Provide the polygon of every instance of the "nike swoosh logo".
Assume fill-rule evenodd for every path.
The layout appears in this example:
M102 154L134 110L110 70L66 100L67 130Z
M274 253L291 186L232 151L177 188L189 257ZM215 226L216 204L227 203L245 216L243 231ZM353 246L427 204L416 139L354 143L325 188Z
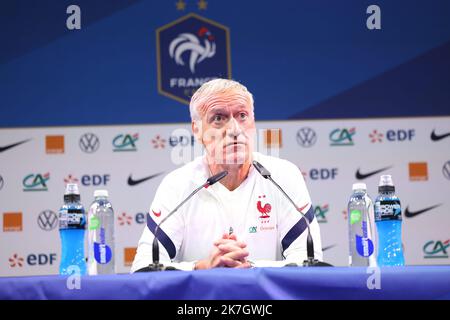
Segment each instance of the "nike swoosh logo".
M411 218L423 213L424 213L438 207L442 205L443 204L437 204L439 205L434 205L424 209L416 211L410 211L408 205L407 208L406 208L404 213L405 217Z
M151 179L161 175L165 172L161 172L141 179L135 180L133 179L131 173L128 179L128 185L133 186L137 185Z
M153 214L157 217L160 217L161 215L161 210L158 212L154 212L156 211L152 210Z
M379 173L386 170L391 168L393 166L388 166L390 167L387 167L377 170L364 174L360 173L360 169L358 169L355 176L357 180L360 180L365 179L371 176Z
M445 134L439 135L436 134L434 128L431 134L431 136L430 136L432 141L438 141L450 136L450 132Z
M31 140L32 139L29 139L25 140L9 145L1 147L0 148L0 152L3 152L7 150L22 144L27 142Z
M297 209L299 212L304 213L302 212L309 204L308 202L306 205L302 206L302 207Z

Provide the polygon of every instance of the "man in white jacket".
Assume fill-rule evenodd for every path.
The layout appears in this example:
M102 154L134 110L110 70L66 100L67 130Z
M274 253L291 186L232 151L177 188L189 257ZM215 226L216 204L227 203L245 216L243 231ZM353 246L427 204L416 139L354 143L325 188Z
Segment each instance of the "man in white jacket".
M310 221L311 234L314 242L315 259L322 260L320 230L302 174L295 165L288 161L254 152L255 120L252 94L242 85L232 80L216 79L202 85L193 96L190 103L193 133L206 150L205 155L169 173L159 186L150 208L146 226L141 237L131 271L134 272L152 263L152 245L156 225L186 197L209 177L225 170L229 174L217 183L200 191L163 224L156 234L160 245L160 262L184 270L206 269L218 267L243 268L254 266L281 266L291 262L300 264L307 258L306 249L307 225L301 215L271 182L263 178L252 166L252 161L257 160L270 171L274 180L278 182Z

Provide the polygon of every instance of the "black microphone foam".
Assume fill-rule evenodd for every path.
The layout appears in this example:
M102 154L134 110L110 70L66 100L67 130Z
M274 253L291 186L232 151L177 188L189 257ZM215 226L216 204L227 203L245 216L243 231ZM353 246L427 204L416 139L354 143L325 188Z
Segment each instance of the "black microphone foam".
M224 178L228 173L228 171L223 171L215 175L208 178L207 180L207 184L211 186L212 185Z
M271 175L269 171L263 166L258 162L255 160L254 159L253 164L254 166L259 173L266 179L270 177Z

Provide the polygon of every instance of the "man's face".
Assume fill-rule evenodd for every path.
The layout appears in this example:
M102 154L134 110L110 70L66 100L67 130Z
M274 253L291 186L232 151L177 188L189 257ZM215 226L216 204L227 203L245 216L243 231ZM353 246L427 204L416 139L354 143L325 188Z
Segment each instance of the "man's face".
M243 164L249 160L254 145L255 123L253 112L249 100L244 94L237 92L233 92L215 95L211 97L198 111L201 118L201 127L198 126L199 121L193 123L193 128L194 132L204 145L208 154L209 158L217 164Z

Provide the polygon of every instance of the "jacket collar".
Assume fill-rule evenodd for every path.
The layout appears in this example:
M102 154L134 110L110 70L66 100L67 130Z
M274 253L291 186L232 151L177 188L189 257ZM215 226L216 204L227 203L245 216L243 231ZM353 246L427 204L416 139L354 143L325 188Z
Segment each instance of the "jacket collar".
M199 186L206 182L207 179L211 176L208 165L206 161L206 156L204 155L195 158L192 163L193 166L192 169L191 181L197 186ZM246 179L241 184L247 183L254 174L257 174L255 169L251 165L249 173ZM261 154L257 152L253 152L253 159L257 160L258 162L261 157ZM213 187L207 188L206 190L211 193Z

